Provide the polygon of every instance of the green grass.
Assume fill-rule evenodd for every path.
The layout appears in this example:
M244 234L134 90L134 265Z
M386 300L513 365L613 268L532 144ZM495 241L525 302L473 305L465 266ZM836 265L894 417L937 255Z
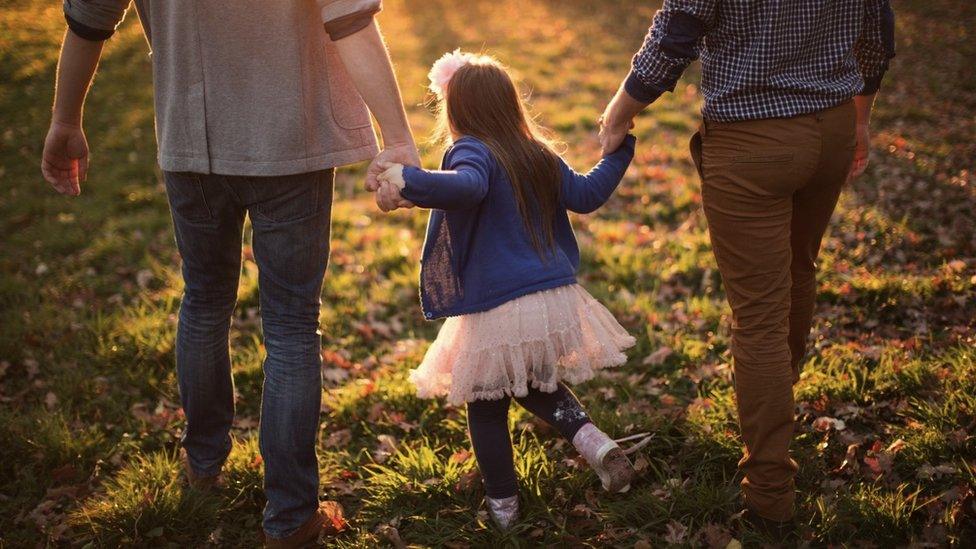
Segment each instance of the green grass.
M638 159L609 207L574 221L583 247L582 281L639 339L627 365L577 389L595 419L615 436L652 431L652 442L633 456L642 475L628 495L606 496L566 443L522 411L511 417L524 500L524 518L510 534L499 534L487 522L476 465L467 448L464 411L416 398L404 374L420 360L438 325L424 322L416 302L417 263L425 220L423 211L382 216L361 190L361 166L339 174L333 250L321 310L326 378L319 450L323 497L339 499L347 508L352 528L334 541L342 547L521 545L577 546L725 545L733 534L747 546L763 541L753 533L735 533L739 508L736 465L740 450L729 364L729 315L702 217L697 179L686 150L700 104L695 69L640 119ZM40 178L38 160L49 115L53 74L63 23L58 3L12 0L0 12L0 371L0 546L254 546L264 503L257 440L262 358L255 263L246 260L232 336L238 415L224 489L209 495L186 490L179 481L178 438L183 426L173 369L173 338L182 282L163 188L155 165L149 58L134 14L109 43L86 112L86 127L93 151L91 177L79 199L56 196ZM976 535L976 223L973 161L976 157L976 82L969 67L976 52L974 7L958 2L898 1L898 53L876 109L873 161L867 176L847 188L824 246L814 346L797 389L799 420L796 450L801 538L813 545L958 545ZM434 122L422 104L428 63L458 45L497 54L521 76L542 121L560 132L572 161L581 169L598 157L593 122L626 68L656 7L649 2L388 0L382 18L418 136L426 134ZM821 430L824 416L844 421L844 430ZM673 351L662 361L643 362L664 345ZM426 147L425 162L433 166L441 151Z

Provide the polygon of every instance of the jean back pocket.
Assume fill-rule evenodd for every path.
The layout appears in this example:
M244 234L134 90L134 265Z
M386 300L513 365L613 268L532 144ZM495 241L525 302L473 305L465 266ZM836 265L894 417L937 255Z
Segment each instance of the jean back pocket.
M180 218L187 221L198 222L212 219L213 213L208 202L204 185L200 174L189 172L167 172L163 175L168 199L173 213Z

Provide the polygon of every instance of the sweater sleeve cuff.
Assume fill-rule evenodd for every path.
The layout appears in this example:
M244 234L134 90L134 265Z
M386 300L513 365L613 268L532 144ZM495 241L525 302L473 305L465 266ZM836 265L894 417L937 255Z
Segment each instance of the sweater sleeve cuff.
M351 14L329 21L325 23L325 29L332 41L336 41L356 33L370 25L376 13L380 11L379 6L365 11Z
M84 24L65 13L65 19L70 30L79 37L86 40L96 42L100 42L108 39L115 33L115 29L98 29Z
M636 151L636 144L637 140L636 136L632 134L628 134L623 141L618 149L608 156L626 156L628 159L632 159Z
M418 186L417 179L422 177L424 173L422 169L411 166L405 166L403 170L404 187L401 191L401 196L406 199L416 204L423 201L425 197L424 194Z
M654 102L657 98L661 96L665 90L659 87L647 84L641 80L637 74L632 70L627 77L624 84L625 91L634 99L640 102L649 104Z
M876 76L868 77L864 77L864 87L858 95L873 95L879 91L884 74L883 73Z

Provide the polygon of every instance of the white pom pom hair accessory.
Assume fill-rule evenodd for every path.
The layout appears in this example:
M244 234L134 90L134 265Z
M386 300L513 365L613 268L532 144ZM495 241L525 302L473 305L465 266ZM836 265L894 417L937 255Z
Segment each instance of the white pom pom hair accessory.
M483 63L491 61L490 57L463 52L459 48L453 51L445 54L434 63L428 75L430 82L429 89L440 98L444 98L448 86L455 73L463 66L474 63Z

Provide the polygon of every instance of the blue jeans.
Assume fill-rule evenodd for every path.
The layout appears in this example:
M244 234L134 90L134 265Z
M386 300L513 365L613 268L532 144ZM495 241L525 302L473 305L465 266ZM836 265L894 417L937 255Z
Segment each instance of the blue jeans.
M218 474L231 449L230 431L234 414L234 394L228 336L239 284L244 218L249 214L253 229L253 254L259 269L260 304L266 353L260 429L260 449L265 465L265 492L264 529L271 538L283 538L297 529L317 510L319 485L316 446L321 395L321 335L319 331L320 294L329 253L333 169L311 173L276 177L248 177L166 172L164 177L173 217L177 244L183 260L184 293L180 312L176 343L176 357L180 394L187 421L182 443L194 473L204 477Z

